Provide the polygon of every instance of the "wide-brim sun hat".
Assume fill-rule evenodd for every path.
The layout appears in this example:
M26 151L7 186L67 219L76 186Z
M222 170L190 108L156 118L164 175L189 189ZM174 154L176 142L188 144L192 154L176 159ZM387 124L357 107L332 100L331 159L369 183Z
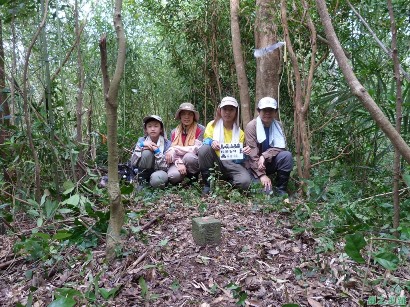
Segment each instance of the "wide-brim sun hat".
M239 106L239 105L236 99L232 97L228 96L222 99L220 105L219 103L219 108L221 108L229 105L238 108Z
M175 114L175 119L180 120L180 113L183 111L190 111L194 113L194 117L196 122L200 121L199 120L199 113L195 108L193 104L188 102L185 102L181 104Z
M269 97L263 97L263 98L259 100L258 105L258 109L263 109L267 108L278 109L278 105L277 101L273 98Z

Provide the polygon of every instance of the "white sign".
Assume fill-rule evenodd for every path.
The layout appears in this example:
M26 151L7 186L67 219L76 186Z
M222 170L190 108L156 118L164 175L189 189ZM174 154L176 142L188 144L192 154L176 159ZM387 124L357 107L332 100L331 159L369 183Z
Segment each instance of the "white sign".
M220 159L223 160L230 160L243 159L243 143L223 143L221 144L220 145Z

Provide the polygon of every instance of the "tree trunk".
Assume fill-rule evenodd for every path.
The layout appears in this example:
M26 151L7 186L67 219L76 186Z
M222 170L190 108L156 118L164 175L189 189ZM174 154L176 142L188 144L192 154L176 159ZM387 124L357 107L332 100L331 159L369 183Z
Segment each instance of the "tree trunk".
M118 52L115 72L111 82L108 73L108 67L106 43L106 36L104 35L100 41L101 65L103 80L106 114L108 146L108 184L107 188L110 199L110 219L106 239L106 258L109 263L115 258L115 253L116 247L122 246L121 241L120 232L124 222L124 208L121 199L121 193L118 178L118 163L117 124L118 94L120 83L124 70L126 50L126 40L121 17L122 4L122 0L116 0L114 11L114 26L117 34L118 44Z
M43 27L41 33L41 49L44 63L43 63L45 70L44 69L45 87L45 101L47 116L47 122L50 128L49 138L52 146L55 146L54 127L55 124L54 119L54 113L52 100L51 89L51 83L50 70L49 59L46 34L45 27ZM57 158L55 154L52 154L50 158L51 166L56 194L59 195L59 181L57 167ZM46 11L44 4L44 0L41 0L41 10L44 15Z
M7 126L9 126L10 120L10 111L9 104L6 100L5 90L6 84L5 68L4 57L4 50L2 33L3 31L3 25L0 19L0 122L1 126L0 131L0 145L4 143L8 138L8 133Z
M262 98L268 96L276 99L280 104L278 93L279 84L282 67L280 59L280 50L279 48L261 57L256 57L256 80L255 115L257 111L257 102ZM256 0L256 15L254 32L255 40L255 48L258 49L266 47L277 42L277 27L273 21L274 19L274 2L267 0Z
M76 39L78 43L77 48L77 63L78 67L77 74L78 88L76 108L76 140L79 145L83 142L82 126L83 106L84 77L84 69L82 61L81 48L80 40L81 36L81 30L79 25L79 21L78 0L75 0L75 25ZM83 163L84 157L84 151L85 150L81 149L79 151L77 163ZM84 174L84 170L80 167L77 168L78 176L76 177L81 178ZM84 146L80 145L80 148Z
M397 47L397 30L395 21L393 8L391 0L387 0L388 7L391 25L392 42L391 44L393 64L394 64L394 78L396 82L396 131L400 134L401 130L402 112L402 91L400 73L400 67L398 54ZM398 229L400 222L400 205L399 186L401 174L400 160L401 158L400 152L395 148L394 162L393 169L394 169L393 188L394 215L393 218L393 228ZM395 234L397 238L400 234L396 231Z
M41 177L40 179L41 169L40 164L34 143L33 139L31 123L31 116L29 111L28 92L28 70L29 62L32 50L44 26L45 26L48 9L48 0L45 0L44 9L42 20L36 32L33 37L31 42L27 50L24 63L23 80L23 106L24 118L26 126L27 136L31 153L33 157L35 167L34 171L35 181L35 197L37 202L40 202L41 196Z
M285 0L281 0L281 17L283 26L286 45L292 65L295 80L294 85L295 125L294 132L295 130L296 153L298 174L300 178L309 179L311 166L310 155L311 150L310 147L308 124L307 116L309 108L313 82L313 75L316 68L316 60L315 60L317 48L316 43L316 31L309 13L309 8L306 1L302 0L303 14L307 21L307 25L310 32L310 36L311 50L309 68L306 75L302 73L307 69L299 69L299 63L300 61L302 68L305 63L305 58L299 59L297 53L294 51L288 24L287 11L287 5ZM303 156L303 166L302 164L301 153Z
M6 139L8 139L6 127L8 124L9 120L5 119L6 116L10 115L10 112L8 108L8 104L5 100L3 90L6 84L5 79L6 81L5 75L4 52L2 34L3 31L1 18L0 21L0 127L0 145L4 143ZM0 236L6 233L5 225L4 225L2 220L0 220ZM6 169L4 167L3 175L6 180L8 177ZM4 152L2 151L0 146L0 156L4 156Z
M317 5L321 20L325 30L326 35L339 66L353 94L358 97L378 126L385 134L408 163L410 163L410 148L393 126L357 78L352 69L345 55L337 37L328 12L326 4L324 0L316 0Z
M240 100L242 120L242 125L244 128L251 119L250 104L250 97L249 93L248 80L246 75L245 64L243 59L241 43L239 22L238 18L239 4L239 0L230 0L231 22L231 27L232 43L234 59L240 96Z

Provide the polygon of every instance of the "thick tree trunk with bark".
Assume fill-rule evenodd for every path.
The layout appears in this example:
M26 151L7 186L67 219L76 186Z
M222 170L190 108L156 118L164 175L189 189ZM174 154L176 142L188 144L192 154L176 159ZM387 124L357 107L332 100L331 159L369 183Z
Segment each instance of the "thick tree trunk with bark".
M116 0L114 11L114 26L117 34L118 44L118 52L115 72L111 82L108 73L108 67L106 43L106 36L104 35L100 41L101 65L103 80L106 113L108 148L108 185L107 187L110 199L110 219L106 239L106 257L109 263L115 258L115 248L122 245L121 241L120 232L124 222L124 217L125 211L121 199L121 193L119 185L118 174L117 114L118 104L118 94L120 83L124 70L126 50L126 40L121 16L122 4L122 0Z
M321 20L324 27L327 39L331 47L340 68L352 92L362 103L376 123L377 125L385 134L407 162L410 163L410 148L393 126L357 78L344 53L336 34L329 15L326 4L324 0L316 0L317 5Z
M279 47L277 49L261 57L256 58L256 85L255 108L255 113L256 115L257 103L261 98L268 96L277 99L279 103L278 91L280 76L282 69L280 51ZM254 32L255 40L255 48L258 49L266 47L277 42L277 27L274 22L274 9L275 1L263 0L256 0L256 15Z
M230 0L231 20L231 26L232 44L237 77L238 86L239 86L242 123L244 128L251 119L250 104L250 97L249 93L248 80L246 74L245 65L242 53L242 48L241 44L240 31L238 16L239 6L239 0Z

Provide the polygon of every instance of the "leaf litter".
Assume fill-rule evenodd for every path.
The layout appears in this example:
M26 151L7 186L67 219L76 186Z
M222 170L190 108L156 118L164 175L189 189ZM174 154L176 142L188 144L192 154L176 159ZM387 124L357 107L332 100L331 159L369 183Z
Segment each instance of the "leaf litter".
M26 305L32 300L32 306L47 306L54 300L59 289L73 289L80 291L74 296L77 306L238 306L280 306L287 303L293 303L302 306L357 306L371 295L388 297L391 293L390 285L399 280L409 280L410 272L409 267L402 267L395 271L387 271L372 263L368 265L355 263L343 253L343 246L338 246L333 252L317 253L318 243L308 231L295 234L291 228L304 225L291 225L285 214L278 212L267 213L259 210L251 203L234 203L209 196L202 200L206 207L184 202L179 195L168 193L159 200L146 205L141 202L128 204L127 211L147 210L147 214L138 221L129 218L124 228L124 246L121 257L110 266L105 263L105 241L99 237L99 246L85 252L76 247L68 247L66 252L61 254L62 259L49 266L40 261L30 262L13 254L13 243L19 238L8 235L0 235L0 263L10 263L0 270L0 306ZM191 233L191 219L203 215L212 216L222 222L222 240L219 245L200 247L194 243ZM401 295L409 297L409 293L401 289Z

